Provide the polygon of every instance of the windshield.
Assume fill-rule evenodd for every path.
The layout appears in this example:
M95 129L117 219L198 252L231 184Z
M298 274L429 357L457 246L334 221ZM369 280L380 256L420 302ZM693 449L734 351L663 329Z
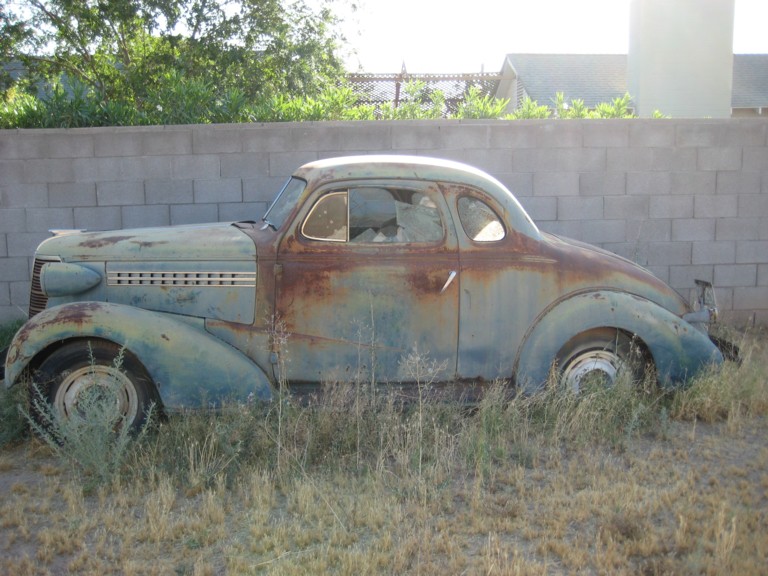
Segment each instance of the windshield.
M268 225L277 230L284 224L285 220L296 205L298 198L306 186L306 182L300 179L291 177L288 181L273 202L265 214L262 220Z

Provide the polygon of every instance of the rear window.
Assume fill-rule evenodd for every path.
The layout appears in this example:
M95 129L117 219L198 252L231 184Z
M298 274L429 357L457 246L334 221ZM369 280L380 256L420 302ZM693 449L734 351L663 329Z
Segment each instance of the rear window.
M491 207L479 199L468 197L461 197L458 202L458 211L460 220L464 231L471 240L478 242L493 242L501 240L505 237L505 230L501 220Z

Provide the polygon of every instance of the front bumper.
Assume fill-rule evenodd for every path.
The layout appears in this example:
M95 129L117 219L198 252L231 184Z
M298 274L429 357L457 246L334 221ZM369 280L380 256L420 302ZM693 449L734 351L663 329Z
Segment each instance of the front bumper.
M697 293L693 311L683 315L682 319L703 332L708 332L709 326L717 322L718 314L718 310L714 288L710 282L699 280L695 280Z
M703 280L695 280L697 292L693 311L682 316L684 320L698 329L708 334L710 339L727 361L740 362L741 360L739 347L726 339L709 334L709 329L711 325L717 323L718 315L718 310L715 292L711 283Z

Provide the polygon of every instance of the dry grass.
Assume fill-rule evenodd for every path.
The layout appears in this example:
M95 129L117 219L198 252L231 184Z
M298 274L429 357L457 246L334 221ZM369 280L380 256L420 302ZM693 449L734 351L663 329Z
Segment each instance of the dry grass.
M530 574L764 574L768 559L768 382L765 370L768 342L764 336L745 340L746 362L703 377L689 389L668 397L619 387L613 392L592 391L578 401L553 391L539 397L503 400L504 390L498 387L471 413L453 406L422 402L402 410L391 398L376 397L363 386L335 386L320 406L301 406L284 399L270 407L231 407L215 414L197 413L171 419L135 447L120 475L88 489L84 477L34 438L6 447L0 454L0 574L305 574L309 573Z

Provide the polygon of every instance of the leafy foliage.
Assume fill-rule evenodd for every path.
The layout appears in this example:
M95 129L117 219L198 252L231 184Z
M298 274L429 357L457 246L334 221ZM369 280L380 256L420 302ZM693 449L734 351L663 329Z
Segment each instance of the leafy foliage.
M545 119L550 117L550 109L545 105L540 105L535 101L531 100L529 97L525 97L517 110L508 116L509 119Z
M561 94L557 95L552 108L527 98L512 114L504 114L509 101L482 94L478 88L471 87L454 114L448 112L443 91L430 89L422 82L414 81L405 85L400 104L386 103L378 107L360 102L352 88L342 82L328 86L315 95L274 94L253 99L242 89L235 87L219 87L212 80L185 76L177 70L171 70L158 79L157 87L147 94L139 108L129 101L104 99L94 90L79 82L55 82L46 96L37 98L16 87L6 92L6 99L0 102L0 128L63 128L93 126L159 125L222 123L379 120L415 120L448 118L459 119L549 119L632 118L629 95L599 105L593 110L588 109L582 100L574 100L566 104Z
M471 86L467 92L465 100L460 103L456 116L465 119L475 119L498 118L502 117L505 109L509 103L509 99L505 99L495 98L489 95L483 95L479 87L475 86Z
M300 0L104 0L97 3L84 0L32 0L26 3L24 13L1 9L0 35L3 60L22 62L28 74L27 89L33 93L53 79L58 79L77 107L78 101L74 86L82 86L81 94L89 94L103 109L112 110L111 102L129 103L143 111L151 97L178 86L176 75L190 82L188 89L192 96L201 83L217 87L217 95L230 94L234 88L251 100L276 94L318 94L342 75L342 63L336 52L341 40L335 30L336 18L325 3ZM49 92L48 97L56 100L58 94Z
M554 114L555 117L565 119L588 118L632 118L634 115L631 109L631 98L629 94L616 98L609 103L600 103L592 110L588 109L583 100L579 99L573 100L569 103L566 103L564 93L557 93L553 102Z
M422 81L411 81L405 84L403 101L396 107L391 103L387 103L381 107L380 114L381 119L390 120L433 119L442 118L445 108L445 96L441 90L432 90Z
M456 112L449 113L444 92L417 80L405 84L400 102L375 107L361 102L343 78L343 68L338 51L344 40L337 32L338 19L330 7L338 7L338 0L52 0L30 0L14 10L15 2L0 5L0 57L15 68L13 77L5 68L0 73L0 128L30 128L246 122L345 120L399 120L451 118L463 119L598 118L631 118L629 94L589 110L581 99L566 103L564 94L557 94L552 108L526 98L512 114L504 113L510 101L483 94L477 86L470 86ZM354 0L342 0L355 9Z

